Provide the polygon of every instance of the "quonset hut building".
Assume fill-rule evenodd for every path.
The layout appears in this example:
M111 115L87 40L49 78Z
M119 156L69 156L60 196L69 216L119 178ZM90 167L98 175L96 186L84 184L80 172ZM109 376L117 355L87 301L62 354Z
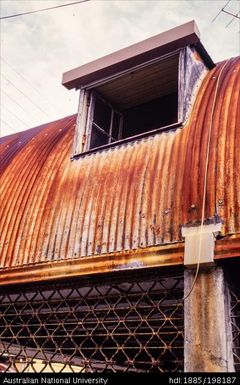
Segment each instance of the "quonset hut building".
M79 372L122 371L140 372L157 371L240 371L240 290L239 286L240 228L240 165L239 58L232 58L215 65L201 43L196 24L192 21L63 74L63 86L76 89L80 92L78 114L5 137L1 139L0 294L0 354L1 370L22 372L67 371Z

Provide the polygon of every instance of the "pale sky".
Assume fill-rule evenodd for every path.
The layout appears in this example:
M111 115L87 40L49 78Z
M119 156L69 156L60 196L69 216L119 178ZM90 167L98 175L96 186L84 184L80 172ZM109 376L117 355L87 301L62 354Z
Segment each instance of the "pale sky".
M90 61L119 49L147 38L194 19L196 21L201 34L201 40L214 62L220 61L240 54L240 43L239 22L237 18L226 28L232 17L222 12L214 22L211 21L225 5L227 0L118 0L91 0L84 3L9 19L1 20L1 136L24 130L77 112L78 92L74 90L69 91L61 85L62 73ZM1 17L9 15L73 2L75 0L1 0ZM236 14L240 9L240 0L231 0L224 10Z

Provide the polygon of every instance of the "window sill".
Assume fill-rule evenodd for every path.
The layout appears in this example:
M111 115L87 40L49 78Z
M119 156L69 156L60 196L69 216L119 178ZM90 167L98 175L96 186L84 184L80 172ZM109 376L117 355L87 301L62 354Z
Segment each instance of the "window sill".
M120 145L131 142L150 136L160 133L165 132L172 130L174 130L180 127L182 127L183 123L184 122L180 121L166 126L149 131L136 135L126 138L119 140L115 142L103 145L96 148L91 149L81 152L83 153L78 153L74 154L71 158L71 160L74 160L87 155L99 152L106 149L119 146Z

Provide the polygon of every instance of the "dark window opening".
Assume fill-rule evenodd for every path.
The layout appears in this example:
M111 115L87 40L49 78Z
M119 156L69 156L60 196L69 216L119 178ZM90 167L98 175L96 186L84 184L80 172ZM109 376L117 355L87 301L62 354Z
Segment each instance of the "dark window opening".
M108 134L109 134L111 121L111 115L112 111L110 106L106 103L100 97L96 97L95 99L94 114L93 120L96 125L100 127Z
M93 107L93 115L91 123L90 149L105 145L111 143L115 142L121 138L120 132L121 122L121 114L111 106L111 104L104 100L104 98L94 92L93 92L91 96L93 100L91 104Z
M91 101L88 113L87 127L86 131L88 134L89 139L85 150L90 150L122 140L148 133L168 127L179 125L186 121L192 102L193 91L204 73L206 73L206 67L196 54L194 47L186 47L185 49L172 53L169 57L159 58L153 63L144 65L140 68L135 68L126 73L116 76L97 84L86 87L91 96Z
M101 97L95 95L96 104L95 104L93 120L91 124L91 136L89 149L96 148L123 139L127 138L147 132L176 123L178 120L178 93L176 92L171 94L163 96L150 102L144 103L138 106L121 111L121 113L107 105Z
M175 123L178 119L177 109L178 105L178 97L177 92L169 95L163 96L155 100L127 110L123 114L124 118L122 138L127 138L136 135Z
M153 64L132 71L122 76L101 85L92 90L92 119L90 119L90 136L89 149L93 149L111 143L173 124L178 122L178 83L179 61L179 52L167 58L161 60Z
M95 148L104 145L108 143L108 137L105 133L103 130L103 132L93 125L91 135L90 148Z

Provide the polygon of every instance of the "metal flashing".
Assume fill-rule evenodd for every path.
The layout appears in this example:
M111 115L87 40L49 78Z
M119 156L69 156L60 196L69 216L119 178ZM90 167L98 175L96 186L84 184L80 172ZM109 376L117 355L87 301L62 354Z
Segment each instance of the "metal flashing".
M191 21L169 30L117 51L71 70L64 73L62 79L62 84L68 89L78 88L83 87L91 83L139 65L143 63L148 62L162 56L188 45L198 45L204 60L206 57L206 63L211 69L214 65L202 45L199 47L200 38L200 34L197 26L194 20Z

